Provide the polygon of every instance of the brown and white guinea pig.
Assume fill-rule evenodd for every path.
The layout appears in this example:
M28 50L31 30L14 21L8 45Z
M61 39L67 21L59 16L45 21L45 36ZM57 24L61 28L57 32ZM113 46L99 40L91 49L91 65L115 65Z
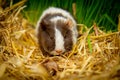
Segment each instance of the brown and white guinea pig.
M52 55L59 55L63 53L71 50L73 45L76 43L78 34L76 26L76 23L72 16L66 11L62 9L53 7L52 7L48 8L48 9L44 11L39 20L36 27L37 36L39 45L40 45L40 49L42 50L43 54L47 54L45 53Z

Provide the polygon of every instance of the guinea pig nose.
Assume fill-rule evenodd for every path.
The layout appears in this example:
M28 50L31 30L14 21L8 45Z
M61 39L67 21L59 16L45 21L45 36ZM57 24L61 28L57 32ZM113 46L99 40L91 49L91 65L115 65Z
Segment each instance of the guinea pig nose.
M58 53L62 53L62 50L54 50Z

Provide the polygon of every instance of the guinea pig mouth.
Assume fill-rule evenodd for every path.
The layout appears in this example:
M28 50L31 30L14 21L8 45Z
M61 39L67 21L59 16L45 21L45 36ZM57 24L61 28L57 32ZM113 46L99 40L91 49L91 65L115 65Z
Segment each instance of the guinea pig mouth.
M65 52L61 50L53 50L55 51L51 51L50 54L53 55L60 55Z

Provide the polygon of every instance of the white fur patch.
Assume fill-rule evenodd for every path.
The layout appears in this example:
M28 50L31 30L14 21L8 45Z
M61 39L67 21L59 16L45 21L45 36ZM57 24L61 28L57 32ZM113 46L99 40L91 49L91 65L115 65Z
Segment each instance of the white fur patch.
M64 39L60 31L55 27L55 50L61 50L63 53L65 51L64 46Z
M66 18L59 16L58 16L51 18L50 21L55 23L55 25L57 21L60 20L64 22L68 21L67 20Z

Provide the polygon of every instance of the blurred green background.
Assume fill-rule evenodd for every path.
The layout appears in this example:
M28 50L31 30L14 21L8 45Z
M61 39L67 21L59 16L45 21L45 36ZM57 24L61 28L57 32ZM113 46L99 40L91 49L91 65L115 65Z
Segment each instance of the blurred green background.
M120 0L28 0L26 3L27 6L22 12L26 19L27 18L31 24L35 26L37 21L44 10L51 6L59 7L64 9L68 11L72 14L73 14L73 10L72 8L73 2L76 6L76 14L74 16L78 24L84 24L89 27L91 27L92 26L94 22L103 30L108 31L117 31L118 17L118 16L120 13ZM15 0L15 2L19 1L20 0Z

